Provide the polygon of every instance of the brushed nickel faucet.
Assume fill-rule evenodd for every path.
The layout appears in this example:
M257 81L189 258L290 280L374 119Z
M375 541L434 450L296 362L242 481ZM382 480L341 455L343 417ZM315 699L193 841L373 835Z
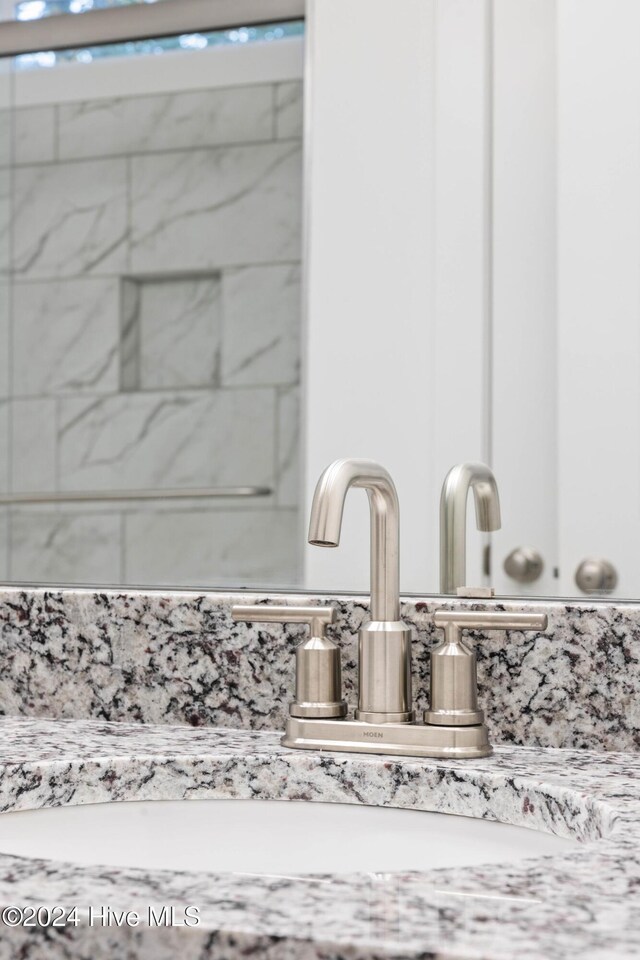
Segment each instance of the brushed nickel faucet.
M495 611L435 610L434 624L445 629L445 638L431 653L430 705L421 722L415 722L411 691L411 630L400 618L399 575L399 514L397 492L388 471L374 461L346 459L333 462L323 473L314 492L308 541L316 546L338 547L345 499L351 486L367 490L371 519L371 620L362 625L359 635L359 677L357 706L352 720L343 699L339 647L324 636L324 627L334 622L335 610L330 606L307 607L233 606L232 615L235 620L309 623L314 636L302 642L296 650L296 697L290 704L283 745L294 748L459 759L488 756L492 751L483 714L477 703L476 654L462 636L462 629L507 630L546 629L548 619L544 615Z
M487 465L477 462L468 462L455 465L447 474L442 489L440 505L440 590L442 594L456 594L458 589L466 586L466 538L468 493L471 488L474 495L477 529L481 531L492 531L500 529L501 523L500 505L497 485L494 474Z
M366 489L369 498L371 535L370 563L371 599L370 611L371 620L363 625L359 634L359 653L360 665L358 706L355 719L370 722L406 722L413 719L411 691L411 630L400 618L399 573L399 507L397 493L392 479L384 467L371 460L341 459L328 466L320 477L313 497L308 538L310 544L325 547L338 547L346 496L351 487Z

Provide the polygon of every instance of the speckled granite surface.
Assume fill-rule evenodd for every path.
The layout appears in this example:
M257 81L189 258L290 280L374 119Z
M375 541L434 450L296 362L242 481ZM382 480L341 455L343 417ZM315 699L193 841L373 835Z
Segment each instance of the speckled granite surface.
M575 852L499 865L391 874L268 877L225 874L197 873L92 867L0 855L0 905L102 905L143 912L152 904L198 905L202 922L195 929L126 928L0 929L0 956L35 960L73 957L180 958L195 960L257 957L273 960L371 960L378 958L518 958L522 960L585 958L628 958L640 955L640 756L501 746L492 758L474 761L417 761L350 755L285 751L275 733L107 723L96 721L49 721L13 718L0 720L0 810L113 800L204 798L300 799L384 805L470 815L522 825L582 840Z
M3 588L0 592L0 713L7 715L70 717L259 729L282 729L293 685L294 647L303 635L302 627L231 622L230 610L232 602L268 602L264 595L143 591L95 591ZM640 748L640 604L573 603L533 601L528 604L458 600L458 607L498 605L510 610L535 609L549 614L549 630L544 634L510 632L477 637L480 698L494 741L546 746L633 750ZM430 615L441 603L436 599L411 598L403 602L402 615L415 629L413 649L414 692L419 710L424 707L429 673L428 652L436 637ZM338 618L330 633L342 646L346 695L355 704L357 631L369 608L365 598L337 598ZM321 596L277 595L276 603L322 603Z

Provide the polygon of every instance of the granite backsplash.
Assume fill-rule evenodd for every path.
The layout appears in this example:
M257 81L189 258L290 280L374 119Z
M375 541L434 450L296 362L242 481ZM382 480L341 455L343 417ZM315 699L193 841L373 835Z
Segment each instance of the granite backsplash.
M234 623L229 613L233 603L270 602L266 594L144 590L36 589L5 586L0 593L0 711L1 715L220 726L253 729L283 729L294 682L294 648L304 634L303 626ZM545 633L476 633L479 693L493 741L553 747L634 750L640 747L640 604L595 602L456 600L458 608L532 610L548 613L549 625ZM338 619L329 632L342 648L345 696L354 705L357 676L357 631L368 610L368 600L359 597L282 594L270 596L277 604L335 603ZM431 615L437 607L452 603L433 597L404 599L401 616L414 627L413 661L414 695L418 710L425 708L429 676L429 650L437 637Z

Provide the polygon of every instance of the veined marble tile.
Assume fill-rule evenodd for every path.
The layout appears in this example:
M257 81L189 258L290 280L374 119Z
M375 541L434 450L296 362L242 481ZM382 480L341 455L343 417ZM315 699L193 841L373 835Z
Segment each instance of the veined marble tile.
M140 283L134 279L126 277L121 280L120 293L120 366L119 387L120 391L131 391L140 389L140 325L139 321L140 301Z
M123 376L123 384L129 389L183 388L218 385L220 380L221 296L219 275L205 277L167 278L158 280L126 281L129 291L125 299L127 305L123 318L124 329L128 332L123 339L137 356L123 358L123 368L131 372Z
M12 160L12 113L10 109L0 109L0 167L10 166Z
M13 400L11 405L11 487L14 492L50 492L56 490L56 401L50 398Z
M300 256L301 186L302 165L300 144L286 142L134 157L132 161L132 234L131 267L134 273L185 270L216 269L231 265L297 260Z
M298 387L289 387L278 390L277 407L278 420L276 465L277 473L277 501L280 506L298 507L300 500L300 391Z
M52 162L55 158L56 140L56 115L54 106L39 106L28 108L19 108L14 111L13 133L14 137L14 162L19 165L24 164Z
M0 579L7 583L9 579L9 557L10 547L9 524L8 508L4 506L0 506Z
M26 509L13 512L11 519L11 579L19 581L79 584L105 584L120 582L120 543L121 521L118 515L83 514L76 516L68 514L33 512Z
M278 139L303 138L303 83L295 81L279 84L276 88L276 135Z
M10 427L10 401L6 400L0 400L0 491L5 492L9 489L10 475L10 453L9 449Z
M10 167L0 168L0 278L5 278L9 276L10 270L11 242L11 198L13 171Z
M65 393L104 393L117 391L119 380L119 327L120 287L117 279L66 279L57 281L18 283L14 285L13 314L13 396L46 395Z
M258 85L151 96L89 101L61 105L59 119L60 157L70 159L139 153L271 140L273 124L272 90L268 84Z
M130 393L95 399L60 399L59 465L61 489L125 489L272 484L274 475L275 396L272 389Z
M301 550L296 510L246 510L207 511L128 514L125 519L126 582L133 584L179 584L187 586L227 583L236 584L298 582L301 575L300 560Z
M287 264L244 268L226 271L223 276L223 302L224 326L222 360L222 382L226 385L275 385L296 383L299 378L301 314L300 268L298 264Z
M0 399L9 396L10 390L10 354L9 343L11 296L11 289L8 278L0 278Z
M13 269L18 276L33 278L120 273L126 269L128 229L126 160L97 160L84 162L18 167L14 172L13 251Z

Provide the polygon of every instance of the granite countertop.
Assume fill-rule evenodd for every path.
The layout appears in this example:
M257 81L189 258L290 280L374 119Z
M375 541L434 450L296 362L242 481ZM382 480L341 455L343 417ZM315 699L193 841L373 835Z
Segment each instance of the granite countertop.
M462 761L436 761L285 750L274 732L144 725L81 720L0 719L0 799L2 811L112 800L201 798L205 797L321 800L426 809L497 819L581 839L575 852L510 864L379 875L347 874L298 877L265 877L85 866L0 855L0 905L107 905L116 910L146 909L153 904L198 905L201 920L198 928L93 928L33 929L0 927L0 958L106 957L209 958L259 957L268 960L373 960L380 958L622 958L640 956L640 755L524 747L498 747L492 758Z

